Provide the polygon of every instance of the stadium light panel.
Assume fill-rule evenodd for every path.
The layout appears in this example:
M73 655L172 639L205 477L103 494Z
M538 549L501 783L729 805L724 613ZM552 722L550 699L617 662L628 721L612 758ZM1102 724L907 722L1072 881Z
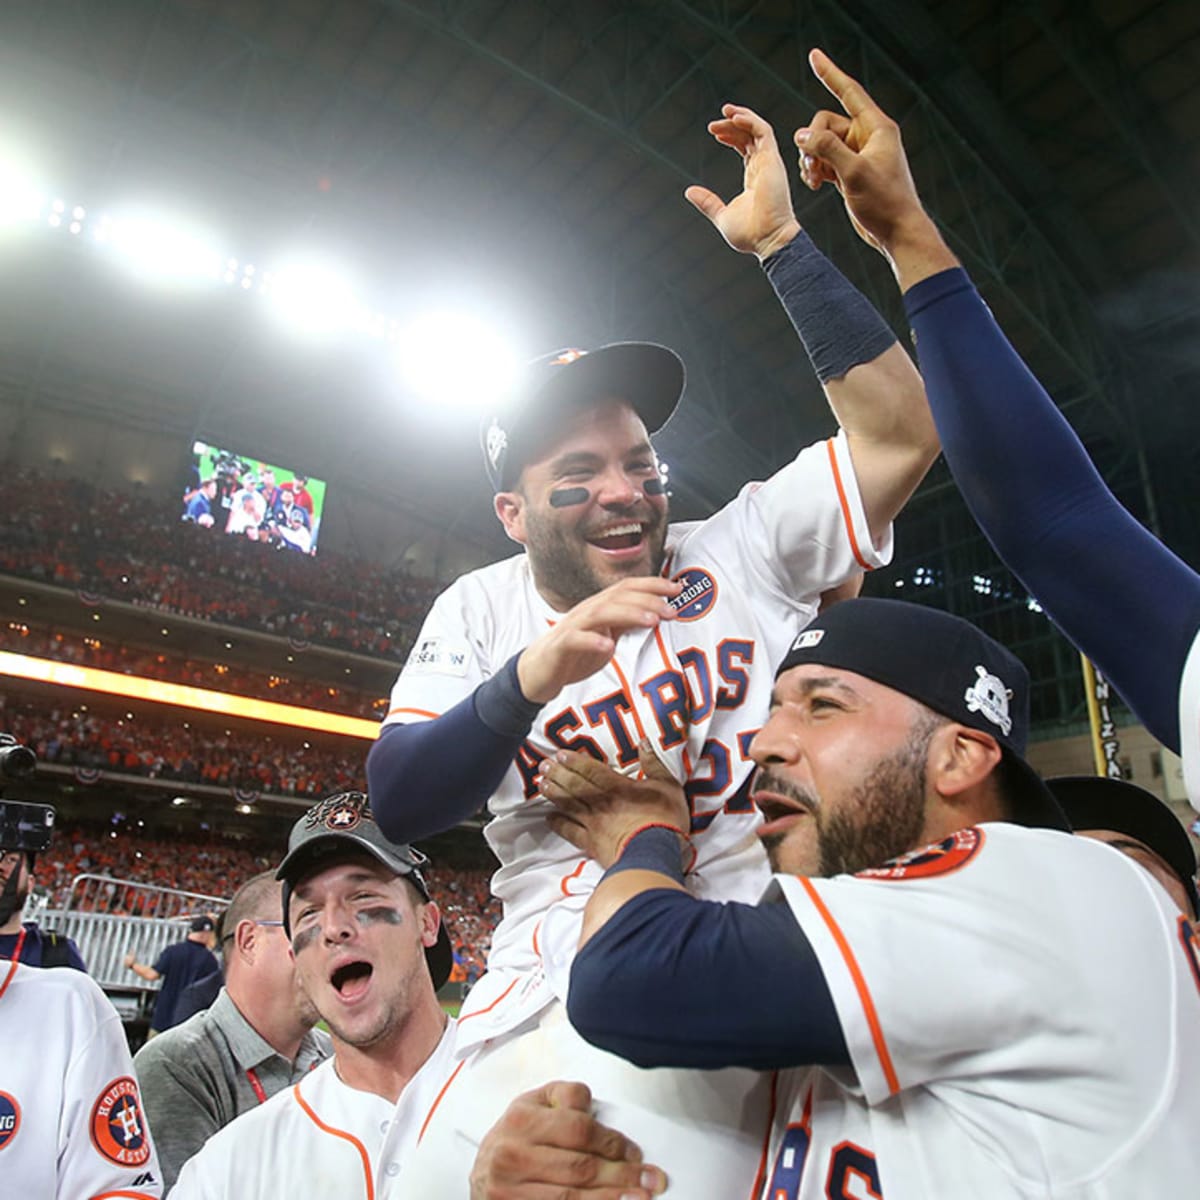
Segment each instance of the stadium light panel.
M269 308L276 320L301 336L316 341L330 340L360 320L362 306L356 296L354 283L348 274L331 261L315 257L297 257L275 265L271 274L269 289L263 288Z
M106 245L121 263L140 277L152 283L189 286L217 282L223 257L212 233L170 217L139 211L108 216L98 227L97 240Z
M397 341L402 376L407 387L419 397L453 409L482 411L492 406L498 397L508 391L518 378L522 360L512 341L496 328L471 315L451 312L433 312L422 316L400 332Z
M376 721L205 689L50 660L0 650L0 675L69 687L158 704L187 708L209 713L285 725L301 729L374 740L380 728Z
M21 152L12 146L0 145L0 233L14 232L23 227L31 227L42 218L46 210L47 196L37 177L36 169Z

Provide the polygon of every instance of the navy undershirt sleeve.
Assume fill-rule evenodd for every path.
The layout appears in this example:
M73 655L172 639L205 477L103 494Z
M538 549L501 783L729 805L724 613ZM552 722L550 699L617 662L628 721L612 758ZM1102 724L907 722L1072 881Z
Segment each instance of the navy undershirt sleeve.
M1178 700L1182 669L1200 623L1200 577L1144 528L1117 501L1098 474L1079 439L1005 337L964 271L955 268L923 280L904 295L922 373L948 465L973 515L999 555L1069 639L1093 660L1154 736L1177 753L1180 745Z
M383 832L394 842L409 843L443 832L477 814L497 788L541 707L520 695L515 655L496 676L484 682L469 696L434 720L385 727L367 755L366 774L372 811Z
M577 1031L591 1043L643 1067L717 1068L739 1066L762 1070L812 1064L849 1065L850 1061L836 1009L813 950L789 909L784 903L757 905L697 901L683 891L656 888L632 898L593 936L575 958L570 979L568 1014Z

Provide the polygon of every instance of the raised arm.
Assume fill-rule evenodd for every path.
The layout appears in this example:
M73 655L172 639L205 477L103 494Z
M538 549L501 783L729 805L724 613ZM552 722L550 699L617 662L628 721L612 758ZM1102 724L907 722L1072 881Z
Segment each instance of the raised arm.
M727 204L706 187L692 186L686 192L687 199L710 220L734 249L757 256L800 336L840 426L845 431L872 536L879 544L888 526L920 482L937 455L939 448L918 372L885 323L866 300L813 245L794 217L785 167L769 124L745 106L726 104L721 118L708 126L715 139L739 153L744 162L744 190Z
M829 181L839 188L857 231L890 260L906 301L930 402L948 464L972 512L995 549L1070 640L1094 660L1153 734L1172 749L1180 749L1178 698L1183 665L1200 623L1200 577L1148 532L1117 501L1094 468L1084 448L1051 399L1008 342L921 205L908 168L898 128L857 84L819 51L812 52L812 66L846 113L823 113L796 135L805 183L814 189Z

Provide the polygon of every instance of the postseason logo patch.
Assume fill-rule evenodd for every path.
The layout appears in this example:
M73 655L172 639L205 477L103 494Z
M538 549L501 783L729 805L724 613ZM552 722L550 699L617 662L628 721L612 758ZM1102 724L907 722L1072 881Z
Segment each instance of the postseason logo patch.
M983 830L972 827L959 830L941 842L912 851L882 866L857 872L859 878L890 881L928 878L948 874L962 867L975 855L984 842Z
M406 664L406 670L416 673L435 673L462 677L466 675L469 652L467 644L454 642L442 637L423 638L416 644L410 654Z
M21 1122L21 1108L15 1097L6 1092L0 1091L0 1152L13 1142L20 1128Z
M676 619L684 622L698 619L706 615L713 607L717 599L718 591L716 582L708 572L699 568L689 568L673 577L674 581L682 583L684 588L679 595L669 602L677 615Z
M113 1080L100 1094L93 1107L90 1122L92 1143L101 1156L118 1166L135 1167L143 1165L150 1157L151 1149L145 1120L140 1104L137 1082L126 1075Z

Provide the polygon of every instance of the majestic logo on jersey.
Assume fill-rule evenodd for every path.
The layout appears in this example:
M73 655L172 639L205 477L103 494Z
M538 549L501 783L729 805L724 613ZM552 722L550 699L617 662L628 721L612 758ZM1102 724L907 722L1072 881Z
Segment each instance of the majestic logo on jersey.
M551 361L550 365L554 366L561 365L569 365L587 355L587 351L574 348L570 348L563 351L555 358Z
M127 1076L112 1081L102 1092L93 1106L90 1125L93 1145L104 1158L119 1166L134 1167L143 1165L150 1158L151 1146L135 1080Z
M825 635L825 629L808 629L801 632L796 638L791 647L792 651L812 648L819 644Z
M493 419L488 428L485 435L485 453L491 466L495 468L508 443L507 434L496 419Z
M409 656L405 669L409 671L447 674L459 677L465 676L468 658L468 648L465 643L455 643L441 637L424 638L415 645Z
M964 697L969 712L981 712L984 717L1001 729L1006 737L1011 733L1012 725L1008 704L1012 693L997 676L990 674L983 666L977 665L975 669L978 679L966 690Z
M877 868L870 868L856 873L861 878L891 881L927 878L944 875L960 868L974 856L984 842L983 830L972 827L960 830L941 842L912 851Z
M0 1151L7 1147L15 1138L21 1123L21 1108L15 1097L6 1092L0 1091Z
M373 820L367 795L361 792L351 791L328 797L310 810L305 817L305 828L310 829L320 825L333 832L347 832L353 829L363 820Z
M704 616L711 610L717 599L718 591L716 582L708 572L698 568L689 568L674 576L674 581L683 583L683 591L669 602L680 621L692 621Z

